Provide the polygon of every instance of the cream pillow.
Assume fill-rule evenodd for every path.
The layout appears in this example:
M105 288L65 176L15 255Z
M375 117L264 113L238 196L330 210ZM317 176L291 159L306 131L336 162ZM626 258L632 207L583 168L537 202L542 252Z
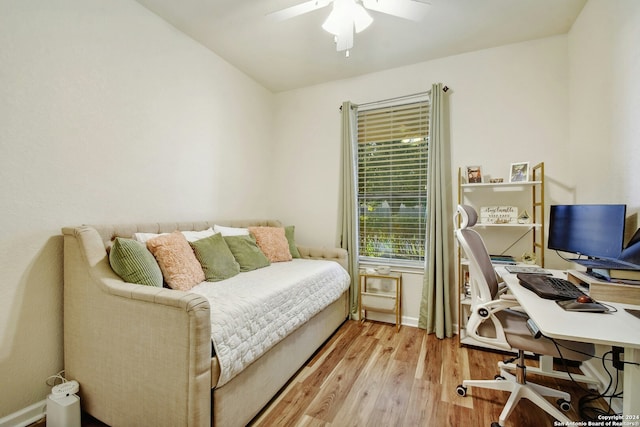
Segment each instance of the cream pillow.
M182 231L181 233L184 235L188 242L194 242L201 239L212 236L212 235L216 234L212 228L211 227L207 229L200 231Z
M200 231L180 231L184 235L188 242L193 242L203 238L209 237L216 233L214 231L211 227L207 229ZM161 235L165 235L169 233L149 233L137 232L139 233L134 233L133 238L137 241L144 243L146 243L148 240Z
M164 280L171 288L185 291L206 280L201 266L187 240L181 232L176 231L172 233L158 236L151 239L146 242L148 250L154 255L163 274Z
M139 242L144 243L151 239L159 236L169 234L167 233L152 233L138 232L133 234L133 239Z
M289 242L286 237L284 227L268 227L260 226L258 227L249 227L248 230L255 238L258 246L261 250L271 262L292 261L292 256L289 247Z
M249 235L249 231L247 228L229 227L222 226L215 224L214 225L214 231L217 233L221 233L223 237L226 236L230 236Z

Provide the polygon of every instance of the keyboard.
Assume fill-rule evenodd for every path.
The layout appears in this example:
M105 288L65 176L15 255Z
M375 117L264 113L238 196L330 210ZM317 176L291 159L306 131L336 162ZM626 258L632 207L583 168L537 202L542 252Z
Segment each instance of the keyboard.
M574 284L564 279L544 275L532 274L518 274L517 276L522 286L534 292L541 298L555 300L571 300L585 294Z

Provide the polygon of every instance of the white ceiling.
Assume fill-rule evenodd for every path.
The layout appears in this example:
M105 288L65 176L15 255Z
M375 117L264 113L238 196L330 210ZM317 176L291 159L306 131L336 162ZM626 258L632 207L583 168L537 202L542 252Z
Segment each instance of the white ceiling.
M299 0L136 0L141 4L211 50L270 90L276 92L292 89L486 48L567 33L587 0L425 0L432 4L425 20L418 23L370 11L374 21L364 32L355 35L351 56L347 59L343 52L336 52L333 36L321 29L321 25L331 11L331 6L285 21L276 22L265 17L269 13L303 2Z

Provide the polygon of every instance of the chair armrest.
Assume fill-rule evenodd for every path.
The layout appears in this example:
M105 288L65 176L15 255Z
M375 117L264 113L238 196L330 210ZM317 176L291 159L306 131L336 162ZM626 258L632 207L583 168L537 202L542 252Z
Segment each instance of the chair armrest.
M477 304L473 309L467 325L467 331L470 336L477 341L492 345L505 350L511 350L511 345L507 342L503 327L500 321L495 314L506 309L510 309L519 307L518 301L509 297L508 295L502 295L499 299L490 301L485 303ZM495 337L489 337L480 335L479 330L482 324L487 321L491 321L495 330Z
M502 295L499 299L493 300L483 304L477 304L475 312L483 308L487 309L491 313L489 314L494 314L505 309L511 308L519 305L516 299L506 295Z

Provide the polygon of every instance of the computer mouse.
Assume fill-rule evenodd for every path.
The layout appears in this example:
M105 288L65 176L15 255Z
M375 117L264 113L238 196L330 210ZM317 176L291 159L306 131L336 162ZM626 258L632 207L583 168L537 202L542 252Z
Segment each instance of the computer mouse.
M577 297L576 302L581 303L592 303L594 302L592 298L587 295L581 295Z

